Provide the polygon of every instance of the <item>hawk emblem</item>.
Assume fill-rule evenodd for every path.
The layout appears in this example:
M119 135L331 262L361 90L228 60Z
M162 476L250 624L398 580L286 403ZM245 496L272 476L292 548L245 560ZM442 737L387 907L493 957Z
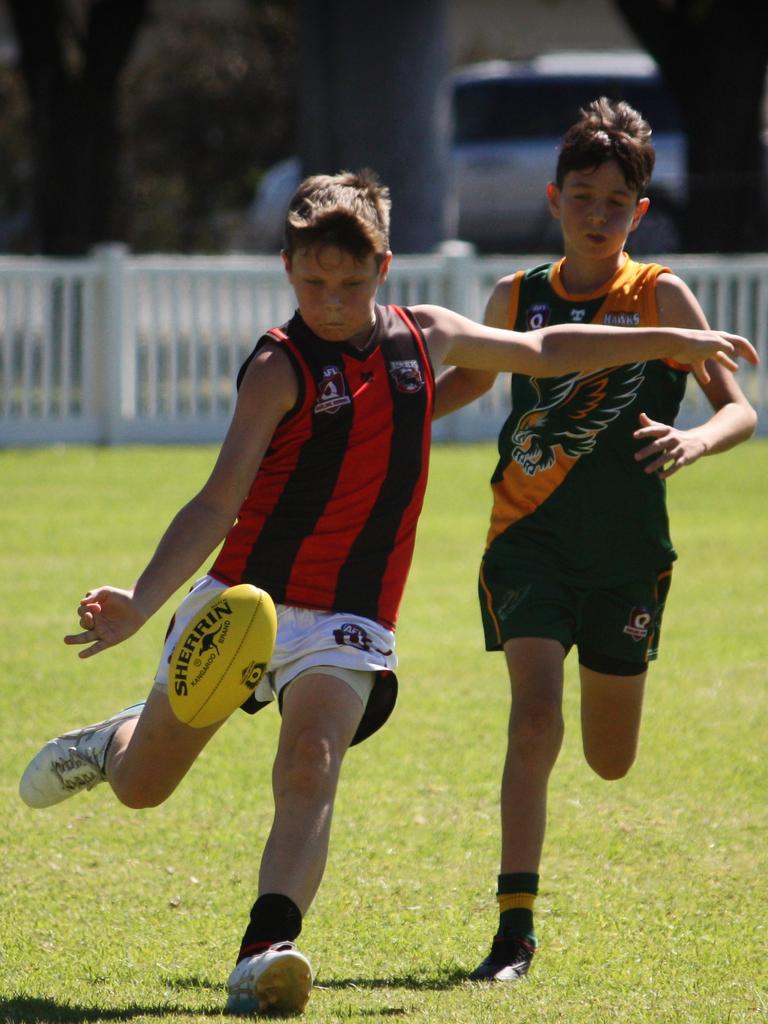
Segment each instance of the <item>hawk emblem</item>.
M644 378L643 372L645 363L637 363L608 370L604 369L585 374L574 373L560 378L531 378L530 383L535 395L533 405L520 416L509 437L509 459L515 461L530 476L548 469L556 462L556 451L558 447L568 456L577 457L591 452L601 431L632 403Z

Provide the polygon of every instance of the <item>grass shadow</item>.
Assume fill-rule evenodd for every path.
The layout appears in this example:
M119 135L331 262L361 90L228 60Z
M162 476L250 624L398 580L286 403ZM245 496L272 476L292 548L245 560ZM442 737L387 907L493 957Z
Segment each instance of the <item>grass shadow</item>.
M170 1005L166 1003L154 1005L132 1005L119 1008L108 1008L69 1003L60 1003L53 999L20 997L0 1001L0 1020L5 1024L70 1024L100 1021L128 1021L134 1018L143 1017L199 1016L221 1017L221 1008L191 1009L187 1007Z
M167 1003L148 1005L129 1005L118 1008L99 1007L53 1000L49 998L20 997L0 1000L0 1023L5 1024L86 1024L98 1021L127 1021L143 1017L153 1018L190 1017L221 1017L222 1007L192 1007ZM386 990L393 995L398 991L444 991L466 981L466 975L456 968L431 977L398 976L376 977L351 977L331 979L317 978L315 987L318 991L341 992L345 990L370 991ZM166 979L167 988L183 990L206 990L214 987L212 983L193 976L186 978ZM392 1007L358 1011L364 1016L396 1018L407 1016L410 1011L403 1007Z
M325 979L321 976L316 979L315 987L320 990L336 990L349 989L372 990L382 989L414 991L445 991L467 981L466 971L456 968L443 971L434 976L419 977L409 976L389 976L382 978L365 978L361 977L347 978Z

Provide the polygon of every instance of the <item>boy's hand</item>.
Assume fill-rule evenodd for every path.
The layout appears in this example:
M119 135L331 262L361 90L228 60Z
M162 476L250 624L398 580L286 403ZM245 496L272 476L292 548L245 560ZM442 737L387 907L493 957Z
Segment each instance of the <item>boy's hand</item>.
M710 383L710 375L705 364L708 358L714 359L733 373L739 368L733 356L741 356L754 365L759 362L758 354L750 342L743 337L726 332L707 330L697 330L692 332L687 332L687 340L683 341L686 348L690 343L689 354L679 360L689 364L697 380L702 384Z
M640 427L632 435L637 440L650 442L634 454L635 460L639 462L650 459L643 471L648 474L657 474L662 479L666 479L684 467L692 464L706 453L706 444L694 431L683 431L673 426L652 420L643 412L639 416Z
M105 586L89 591L82 600L78 608L79 622L85 632L64 636L64 643L70 645L92 644L78 654L79 658L87 658L119 643L135 633L146 621L145 617L133 601L133 592Z

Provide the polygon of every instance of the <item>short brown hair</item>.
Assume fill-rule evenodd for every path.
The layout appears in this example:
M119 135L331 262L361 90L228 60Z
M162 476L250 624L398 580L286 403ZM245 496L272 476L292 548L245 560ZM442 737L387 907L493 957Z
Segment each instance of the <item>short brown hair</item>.
M286 219L284 235L284 250L290 257L296 249L314 247L318 245L332 245L349 252L359 260L371 253L380 261L389 249L390 198L388 189L381 184L376 174L367 168L356 172L344 171L334 175L317 175L306 178L300 185L291 200Z
M560 149L556 172L556 185L562 188L566 174L571 171L598 167L612 158L619 164L628 187L642 196L650 182L655 160L655 153L651 140L652 129L638 111L625 102L600 97L581 110L581 118L569 128L565 135Z

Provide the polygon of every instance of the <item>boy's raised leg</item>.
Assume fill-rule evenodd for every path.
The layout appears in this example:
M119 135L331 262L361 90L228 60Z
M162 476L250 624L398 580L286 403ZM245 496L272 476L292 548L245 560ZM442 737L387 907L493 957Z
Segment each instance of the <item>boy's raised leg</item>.
M146 701L131 706L101 722L68 732L47 742L30 762L22 776L19 787L21 797L30 807L41 808L51 806L108 780L119 801L131 807L145 807L158 805L171 794L221 723L204 729L195 729L178 721L171 710L166 693L154 688Z

